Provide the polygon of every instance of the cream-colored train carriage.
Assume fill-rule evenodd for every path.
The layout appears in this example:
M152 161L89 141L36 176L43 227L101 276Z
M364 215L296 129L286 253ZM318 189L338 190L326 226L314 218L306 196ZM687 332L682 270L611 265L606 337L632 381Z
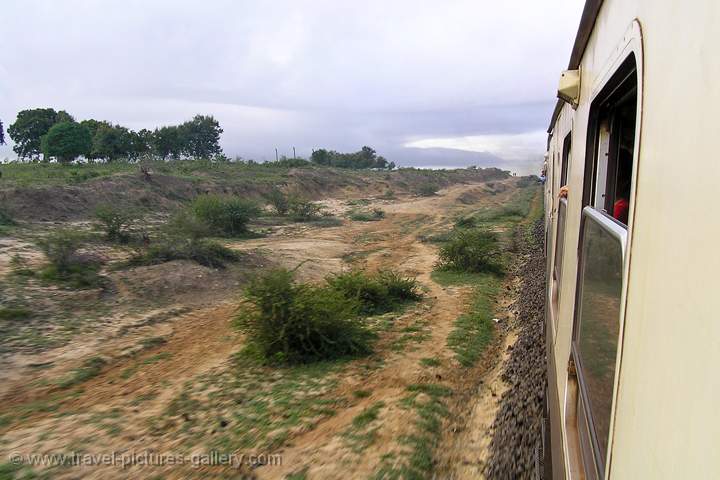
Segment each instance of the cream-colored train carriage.
M554 478L671 479L720 479L720 215L717 208L720 196L720 0L591 0L586 3L569 66L560 79L559 100L550 125L547 158L546 204L548 405L553 472ZM567 185L567 198L559 198L561 187Z

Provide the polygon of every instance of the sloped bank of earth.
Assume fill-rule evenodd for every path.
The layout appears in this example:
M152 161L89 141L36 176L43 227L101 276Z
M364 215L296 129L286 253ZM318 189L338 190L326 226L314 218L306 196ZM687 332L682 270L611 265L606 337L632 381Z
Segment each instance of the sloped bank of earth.
M546 366L544 328L545 286L545 260L542 247L543 237L543 224L541 220L534 225L531 241L524 243L523 252L527 259L521 267L520 274L522 281L516 307L517 314L516 325L518 336L505 365L502 377L508 387L501 399L499 409L492 427L492 437L489 447L489 458L485 468L485 476L490 479L534 479L541 475L542 450L542 424L544 420L544 401L546 381Z
M33 183L28 185L14 184L10 174L0 182L0 204L14 219L30 221L62 221L83 219L91 216L98 205L105 203L131 208L138 208L162 212L171 210L198 195L206 193L230 194L259 199L275 187L295 192L311 201L341 194L379 195L416 193L423 185L431 184L440 189L456 184L506 179L510 174L497 168L479 169L474 168L442 171L403 169L390 172L351 170L311 166L299 168L288 168L265 166L251 166L229 163L205 170L197 169L187 173L182 168L182 161L177 166L169 167L148 176L141 172L139 166L134 166L127 172L103 176L75 183ZM93 166L87 166L88 172L92 172Z

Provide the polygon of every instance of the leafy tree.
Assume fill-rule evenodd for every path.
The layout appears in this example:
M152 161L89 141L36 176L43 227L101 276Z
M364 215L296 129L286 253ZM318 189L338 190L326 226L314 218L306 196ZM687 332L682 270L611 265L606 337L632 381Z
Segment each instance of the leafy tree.
M95 158L104 158L110 161L116 160L119 158L130 156L132 148L132 133L126 128L118 125L100 124L92 140L92 156Z
M22 158L35 156L40 154L42 150L41 145L41 137L49 132L51 127L57 123L59 118L61 122L72 122L74 121L68 113L64 111L57 112L51 108L37 108L20 111L15 122L9 126L8 133L15 143L13 150Z
M311 161L320 165L331 165L331 157L330 152L324 149L319 149L312 152Z
M183 138L184 153L189 156L197 158L206 158L223 153L219 143L220 137L223 131L218 121L211 116L196 115L192 120L184 123L179 127L181 135Z
M131 158L138 158L151 152L152 148L152 132L146 129L142 129L137 132L131 132Z
M153 131L152 144L154 152L163 159L171 158L176 159L180 158L184 149L183 141L182 139L180 130L178 126L165 126Z
M50 128L46 135L42 137L41 145L43 153L47 157L56 157L60 163L70 163L79 156L89 154L92 146L92 139L88 128L78 123L72 122L63 122L55 125Z

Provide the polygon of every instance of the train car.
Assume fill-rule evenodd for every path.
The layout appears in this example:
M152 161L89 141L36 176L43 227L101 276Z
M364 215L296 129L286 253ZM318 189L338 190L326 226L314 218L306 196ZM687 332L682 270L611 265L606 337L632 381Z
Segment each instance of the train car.
M547 277L546 337L547 343L549 436L553 478L588 479L720 479L720 216L714 209L720 190L720 66L720 3L716 0L587 0L567 70L561 74L557 105L550 122L545 181Z

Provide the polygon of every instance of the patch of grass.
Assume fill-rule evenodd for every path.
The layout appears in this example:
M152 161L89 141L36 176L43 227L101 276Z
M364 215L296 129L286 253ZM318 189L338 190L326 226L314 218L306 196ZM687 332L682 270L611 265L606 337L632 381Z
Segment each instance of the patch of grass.
M290 196L288 210L289 217L294 221L301 222L315 221L323 217L323 207L313 202L296 195Z
M493 319L495 299L500 289L501 281L497 276L489 274L477 274L437 270L432 273L432 279L442 285L470 285L474 286L473 301L470 311L458 317L454 323L454 328L448 337L448 346L454 351L459 362L466 367L473 366L492 339L494 330Z
M371 392L367 390L356 390L352 393L354 397L360 399L369 397L371 394Z
M30 318L33 312L25 308L19 307L4 307L0 309L0 320L6 320L11 321L24 320Z
M437 367L441 366L441 362L437 359L435 358L431 358L427 357L429 358L422 358L420 361L421 365L428 367Z
M381 401L377 401L371 406L365 409L359 414L353 418L352 423L353 427L357 429L362 429L378 418L379 412L385 405L385 403Z
M415 433L399 438L400 442L411 448L406 458L398 460L393 458L385 460L372 478L379 479L426 479L433 478L434 454L440 438L442 418L448 416L448 410L443 399L452 395L452 390L440 384L414 384L407 387L409 395L400 402L403 408L413 409L417 416Z
M290 474L285 477L285 480L306 480L307 478L307 468L305 468L301 470Z
M139 342L143 349L149 349L166 344L168 340L164 337L160 336L156 336L154 337L144 338Z
M84 382L98 375L106 364L106 360L101 357L96 356L88 359L83 363L81 367L75 370L65 379L59 382L59 387L65 389Z

